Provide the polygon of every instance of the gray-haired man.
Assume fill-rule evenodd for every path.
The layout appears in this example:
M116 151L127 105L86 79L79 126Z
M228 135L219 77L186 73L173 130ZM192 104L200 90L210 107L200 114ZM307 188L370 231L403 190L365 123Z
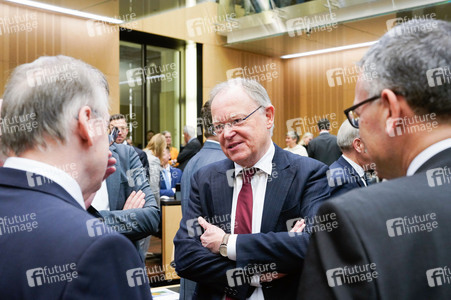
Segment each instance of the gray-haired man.
M123 236L110 230L106 226L86 212L89 195L98 190L104 177L112 171L106 167L115 163L109 157L107 128L108 120L108 84L103 74L90 65L66 56L42 57L31 63L19 66L14 70L6 87L1 113L2 121L2 150L9 156L0 172L0 230L1 268L4 275L0 283L0 294L7 299L152 299L144 266L132 244Z

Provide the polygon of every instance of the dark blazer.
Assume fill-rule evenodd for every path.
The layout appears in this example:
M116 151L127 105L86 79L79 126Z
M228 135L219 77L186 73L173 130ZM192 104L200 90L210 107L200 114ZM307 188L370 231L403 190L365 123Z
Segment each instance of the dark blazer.
M201 145L200 141L196 138L194 138L194 139L187 143L185 147L181 150L177 158L177 161L179 164L178 168L184 171L184 169L188 162L196 153L200 151L201 147Z
M163 177L162 172L164 171L163 168L160 172L160 196L164 196L173 197L175 193L172 189L176 187L176 184L181 182L182 175L182 171L179 169L170 166L171 186L167 187Z
M307 149L309 157L316 159L328 165L330 165L339 158L343 154L337 144L337 137L328 133L324 132L317 137L311 140L308 145Z
M365 187L365 185L355 169L341 155L340 158L332 164L330 165L329 170L327 174L329 186L331 187L331 197L337 196L345 193L353 189L361 187Z
M27 172L9 168L0 168L0 208L2 221L0 225L0 266L2 274L0 282L0 294L3 299L151 299L149 286L143 263L130 241L116 232L109 232L101 222L90 215L59 185L48 180L42 185L34 181L31 185L28 181ZM9 223L16 217L17 222ZM59 278L54 277L58 274Z
M223 160L204 167L194 174L191 181L192 188L190 199L174 241L176 270L180 276L196 281L198 285L194 299L221 299L225 292L237 299L245 299L249 286L229 287L226 274L228 270L246 267L250 264L273 264L276 268L275 272L283 273L289 275L264 285L265 299L292 299L296 296L297 286L310 235L304 233L299 235L287 233L287 221L302 217L315 215L318 206L330 195L326 177L327 166L314 160L285 151L275 145L272 175L268 179L260 234L239 234L236 241L237 257L236 262L212 253L200 243L201 228L195 223L198 216L205 216L214 224L230 232L230 217L232 206L233 187L227 183L232 175L229 170L234 170L234 163L230 160Z
M116 171L106 179L110 207L110 211L99 211L106 221L109 226L114 225L115 230L123 234L134 242L157 232L159 227L160 219L159 209L154 197L150 189L148 181L144 174L142 165L137 154L131 146L113 143L110 147L113 156L116 160ZM144 208L134 209L122 210L127 199L132 192L141 190L146 194Z
M149 164L148 160L147 155L144 151L134 146L132 146L133 148L136 152L137 153L140 160L146 173L146 176L149 177Z
M313 234L300 283L300 291L297 299L450 299L451 295L450 273L451 259L450 251L451 247L451 176L449 172L451 168L451 148L437 154L420 167L413 176L404 177L383 182L364 189L356 189L344 195L328 201L321 206L319 214L333 213L337 214L338 228L328 232L320 232ZM372 272L374 268L378 277L370 276L372 281L364 281L348 284L348 272L343 272L344 266L369 266ZM417 220L428 220L425 222L415 222L415 215Z
M191 178L196 171L205 166L215 162L223 160L227 158L223 152L219 143L214 142L207 139L204 144L201 150L193 157L190 160L186 166L182 175L181 186L181 195L182 199L181 201L182 215L185 212L188 205L191 186ZM191 300L196 286L196 283L190 280L185 279L181 277L180 284L180 300Z

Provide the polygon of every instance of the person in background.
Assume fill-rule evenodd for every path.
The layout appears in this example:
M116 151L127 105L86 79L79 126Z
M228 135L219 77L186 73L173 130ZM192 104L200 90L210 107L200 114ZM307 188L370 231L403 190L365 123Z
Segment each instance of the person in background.
M183 171L185 167L189 161L196 153L200 151L201 147L201 143L199 141L196 136L196 131L194 127L188 125L184 127L183 132L184 136L185 146L180 152L177 158L177 163L179 163L179 167L177 167Z
M188 163L182 175L181 186L181 200L182 216L186 211L188 206L191 187L191 178L193 174L201 168L214 162L226 159L227 158L222 150L218 140L218 137L213 134L212 125L211 106L211 102L209 99L203 106L201 110L201 116L204 135L206 140L202 148ZM181 277L180 284L180 300L189 300L193 299L194 291L196 286L196 282Z
M150 175L149 180L152 191L155 196L156 194L158 206L160 206L160 172L162 168L160 163L163 161L164 151L167 146L165 137L161 133L154 135L144 150L143 150L146 154L149 161L149 171Z
M111 133L114 127L118 128L118 132L117 137L115 141L115 143L120 144L124 144L128 145L127 140L126 141L128 134L129 131L125 116L122 114L115 114L111 116L110 117L110 123L109 128ZM144 169L148 171L149 165L149 163L146 154L140 149L130 144L130 145L136 152L137 153L142 164ZM146 171L146 175L149 176L149 173Z
M344 111L350 123L357 128L371 158L374 162L379 176L388 180L363 189L359 188L325 202L318 211L319 216L335 215L338 227L330 231L319 231L312 235L299 286L298 299L450 299L451 293L450 275L451 223L451 76L449 70L451 63L451 23L442 20L423 18L401 23L390 30L370 48L358 64L358 69L362 70L356 83L354 104Z
M308 145L310 141L314 138L313 134L309 132L306 132L302 137L300 140L299 144L305 148L306 150L308 149Z
M355 188L364 187L369 186L369 180L365 171L373 164L360 137L359 130L353 127L346 119L342 124L337 135L337 143L343 153L338 160L331 164L328 176L328 181L331 188L331 197L343 194Z
M7 158L2 152L1 150L0 152L0 167L2 167L4 163L4 162ZM1 133L3 125L3 122L2 125L0 127L0 148L1 146ZM0 111L1 113L1 108L3 99L0 99Z
M316 159L330 166L333 162L337 160L342 154L337 144L337 137L329 133L330 129L330 123L328 119L322 119L318 121L318 128L320 132L319 136L313 139L309 142L307 150L309 157Z
M299 137L295 131L288 131L286 135L286 139L285 139L287 147L283 149L286 150L292 153L297 154L303 156L308 156L307 151L303 146L299 145L298 146Z
M146 144L147 142L146 146L150 141L151 139L155 134L156 133L152 130L148 130L146 133L146 142L147 140Z
M170 152L169 148L165 148L163 156L161 163L162 168L160 174L160 196L174 197L176 189L176 184L181 183L182 171L169 165L169 161L170 157Z
M171 166L176 167L178 166L177 159L179 152L175 147L172 147L172 136L170 132L168 131L163 131L161 134L165 135L167 146L170 150L170 160L169 162Z
M2 299L152 299L144 265L136 250L128 239L109 228L85 210L91 205L89 196L101 187L102 180L114 171L115 159L109 157L108 123L109 89L105 76L97 69L79 60L65 56L39 58L33 62L21 65L14 69L5 88L1 112L2 126L1 151L9 156L0 170L0 198L1 224L0 247L1 251L0 262L2 277L0 281L0 294ZM10 126L17 126L17 121L32 127L31 131L15 130ZM47 81L43 79L44 70L50 72L57 80ZM138 284L130 286L127 275Z

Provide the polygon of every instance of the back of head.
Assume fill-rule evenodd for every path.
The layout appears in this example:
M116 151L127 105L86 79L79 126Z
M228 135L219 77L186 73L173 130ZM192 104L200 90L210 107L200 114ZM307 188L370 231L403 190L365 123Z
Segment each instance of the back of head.
M326 118L324 119L320 119L317 124L320 131L323 130L330 130L330 123L328 119Z
M187 135L191 138L196 137L196 131L194 127L187 125L186 125L183 130L184 133L189 134Z
M359 129L354 128L349 122L348 120L345 120L340 127L337 136L337 143L343 153L347 153L353 149L353 141L357 138L359 138Z
M451 74L450 70L451 62L451 23L439 20L432 20L428 21L415 19L397 26L392 29L379 40L376 44L372 46L359 63L364 75L370 72L378 77L363 76L364 88L368 93L369 97L379 95L383 89L389 89L404 96L409 105L417 115L435 113L442 122L451 122Z
M166 137L162 134L158 133L152 137L147 146L145 149L148 149L152 151L154 155L160 159L160 161L162 161L164 153L165 148L167 148Z
M1 148L5 154L13 154L18 156L25 151L38 148L42 150L48 147L46 140L50 139L62 144L66 143L75 127L79 109L84 106L89 106L94 114L104 118L108 117L108 97L109 91L107 82L103 74L93 67L79 60L65 56L56 56L54 57L41 57L31 63L20 65L12 73L6 86L1 114L2 120L2 139Z

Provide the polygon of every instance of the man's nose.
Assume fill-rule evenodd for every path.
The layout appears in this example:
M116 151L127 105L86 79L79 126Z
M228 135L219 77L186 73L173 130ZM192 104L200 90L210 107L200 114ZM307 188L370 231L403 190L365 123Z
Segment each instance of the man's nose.
M234 128L231 126L227 124L224 128L223 131L224 138L229 138L233 137L236 133Z

